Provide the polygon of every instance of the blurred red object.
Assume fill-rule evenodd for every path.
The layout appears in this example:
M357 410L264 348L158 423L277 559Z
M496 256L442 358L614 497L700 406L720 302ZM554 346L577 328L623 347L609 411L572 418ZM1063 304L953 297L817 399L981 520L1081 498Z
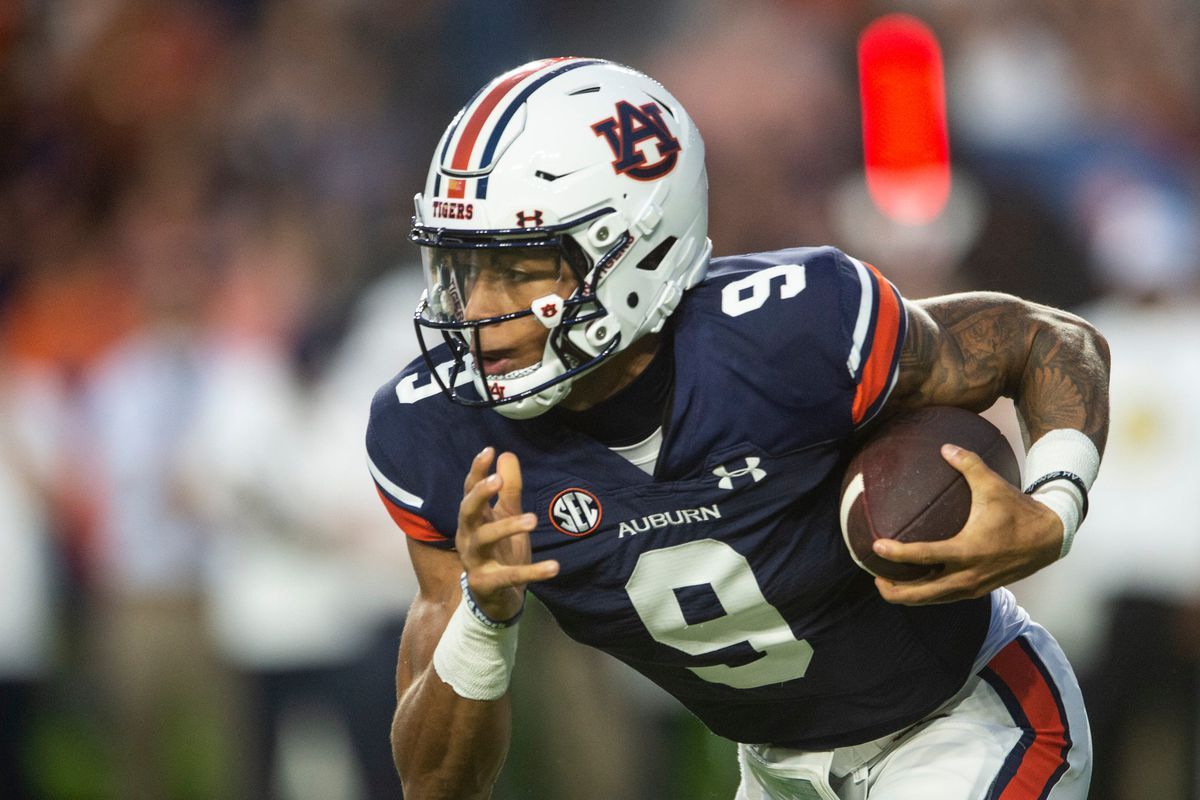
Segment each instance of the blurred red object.
M937 217L944 208L950 193L950 169L942 56L935 34L921 21L906 14L889 14L868 25L859 39L858 53L865 168L868 188L872 199L884 214L896 221L911 224L925 224Z

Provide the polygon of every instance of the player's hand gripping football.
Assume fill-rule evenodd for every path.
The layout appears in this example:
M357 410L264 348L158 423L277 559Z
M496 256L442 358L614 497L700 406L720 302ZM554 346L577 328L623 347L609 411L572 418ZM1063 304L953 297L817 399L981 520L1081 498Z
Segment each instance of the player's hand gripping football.
M521 609L526 584L551 578L558 572L559 564L552 560L531 563L530 533L537 525L535 514L521 512L522 478L518 459L514 453L504 452L496 460L494 448L487 447L474 458L464 484L464 494L460 506L455 544L467 575L470 590L482 611L493 620L508 620ZM495 472L489 474L495 458Z
M1062 544L1063 530L1061 519L1045 505L1030 498L989 468L976 453L949 444L942 448L942 457L964 476L971 490L972 502L967 522L958 534L944 541L904 543L892 540L878 540L873 547L877 554L892 561L920 564L943 564L944 568L933 577L909 582L898 582L876 577L876 585L883 598L891 602L907 605L942 603L980 597L998 587L1026 577L1056 560Z

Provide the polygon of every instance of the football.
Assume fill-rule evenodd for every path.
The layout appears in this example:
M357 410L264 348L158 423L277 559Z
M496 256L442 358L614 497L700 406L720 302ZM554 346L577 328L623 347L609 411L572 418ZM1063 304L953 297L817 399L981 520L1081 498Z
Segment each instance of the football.
M928 577L940 571L941 565L902 564L881 558L871 550L874 540L888 538L903 542L938 541L953 537L965 524L971 507L971 491L966 479L941 456L940 447L948 442L974 452L994 471L1016 486L1021 482L1018 462L1008 441L994 425L974 412L952 407L928 407L903 414L890 421L872 435L850 461L842 485L840 516L843 537L854 561L869 573L902 582Z

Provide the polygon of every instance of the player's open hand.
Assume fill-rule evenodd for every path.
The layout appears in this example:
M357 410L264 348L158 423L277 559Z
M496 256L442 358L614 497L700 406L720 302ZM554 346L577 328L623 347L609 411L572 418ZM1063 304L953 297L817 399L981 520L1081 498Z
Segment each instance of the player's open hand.
M976 453L950 445L942 447L942 456L965 477L971 490L972 501L969 516L962 530L951 538L939 542L905 543L882 539L874 544L875 553L892 561L920 564L944 564L943 569L933 577L909 582L898 582L876 577L876 585L883 598L891 602L907 605L942 603L980 597L994 589L1032 574L1057 559L1061 547L1063 531L1061 519L1046 506L1030 498L989 468Z
M531 564L530 532L537 526L536 515L521 511L522 478L517 455L507 452L495 459L495 450L488 446L475 457L464 483L464 493L460 506L455 545L466 571L470 589L482 611L494 620L507 620L521 609L526 584L551 578L558 572L558 562L551 560ZM490 473L494 458L496 471Z

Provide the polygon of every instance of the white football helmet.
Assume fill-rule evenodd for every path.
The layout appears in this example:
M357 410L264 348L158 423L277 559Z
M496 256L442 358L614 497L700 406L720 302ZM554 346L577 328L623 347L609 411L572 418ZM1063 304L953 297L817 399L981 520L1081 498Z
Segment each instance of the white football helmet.
M696 126L676 99L651 77L605 60L567 57L538 60L512 70L486 84L453 119L438 145L423 194L418 194L410 239L421 247L427 289L414 317L427 364L444 392L457 403L491 407L510 418L527 418L543 413L568 395L572 382L646 334L659 331L685 291L703 279L712 248L707 236L707 184L703 143ZM569 297L543 296L526 308L483 319L465 319L466 300L480 259L495 258L513 248L551 249L573 273L579 284ZM506 374L483 375L478 328L533 314L551 331L539 363ZM440 331L454 358L450 366L434 364L423 334L427 328Z

